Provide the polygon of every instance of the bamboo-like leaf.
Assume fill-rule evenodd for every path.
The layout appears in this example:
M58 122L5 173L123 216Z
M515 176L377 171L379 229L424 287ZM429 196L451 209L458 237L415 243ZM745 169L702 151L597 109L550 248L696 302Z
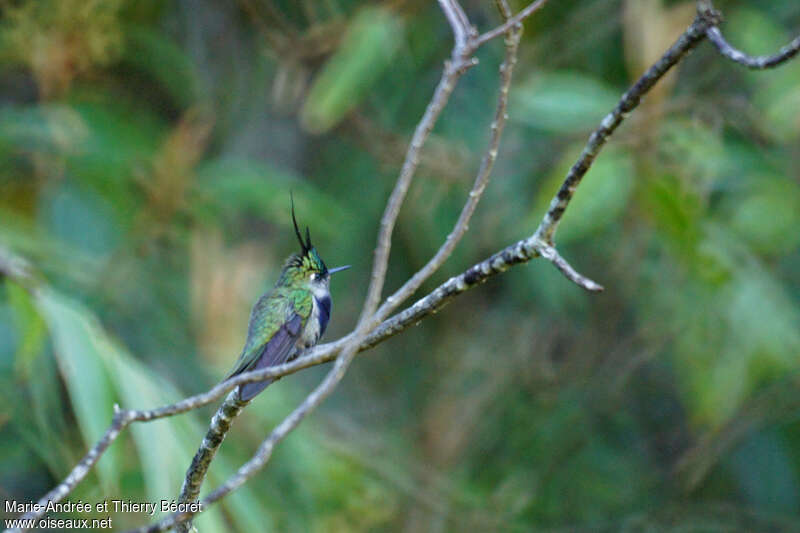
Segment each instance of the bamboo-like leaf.
M557 133L569 133L582 132L594 127L614 106L619 96L618 92L592 77L570 72L552 72L537 74L522 83L518 90L513 93L511 107L516 111L511 115L512 119L540 129Z
M179 490L185 470L191 461L192 451L197 447L202 430L194 428L200 424L192 424L191 414L135 425L130 427L142 466L142 470L148 502L175 498ZM180 395L175 388L106 337L105 363L125 407L136 409L149 408L172 403L180 399ZM202 512L203 522L209 531L222 531L226 529L219 507L212 507Z
M356 107L367 94L372 85L389 65L401 41L403 34L401 20L391 9L378 7L368 7L360 10L350 24L349 29L336 53L330 58L312 85L301 112L301 122L308 131L315 133L323 133L337 125L346 114Z
M243 159L225 158L210 161L198 168L198 178L194 190L200 201L195 204L199 216L214 214L240 215L245 212L291 229L291 221L288 215L290 189L294 196L295 206L302 224L311 227L314 234L333 236L343 227L345 209L330 196L309 185L298 177L258 162Z
M41 288L36 293L35 301L50 331L58 366L67 389L80 430L87 448L93 445L101 436L112 419L115 395L105 367L102 350L106 349L104 333L94 317L81 305L47 288ZM98 463L97 469L107 492L117 485L119 478L119 447L112 445Z

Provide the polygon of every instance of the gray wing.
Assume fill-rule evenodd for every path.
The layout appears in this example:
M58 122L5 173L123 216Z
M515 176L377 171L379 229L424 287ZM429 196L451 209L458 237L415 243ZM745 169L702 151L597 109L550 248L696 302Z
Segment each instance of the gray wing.
M263 349L253 364L247 366L234 371L231 376L248 371L265 368L282 364L286 362L295 350L295 345L300 333L302 322L301 318L298 314L294 313L288 322L282 325L269 341L265 344ZM239 387L239 396L242 401L250 400L275 380L269 379L265 381L245 384Z

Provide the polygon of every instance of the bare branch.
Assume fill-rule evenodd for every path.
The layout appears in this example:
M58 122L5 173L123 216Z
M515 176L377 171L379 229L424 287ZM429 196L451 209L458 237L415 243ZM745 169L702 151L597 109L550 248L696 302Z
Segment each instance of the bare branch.
M750 56L744 53L730 45L723 36L718 27L712 27L707 30L707 35L709 39L715 46L722 55L731 60L748 68L760 70L772 68L779 66L795 56L800 50L800 36L797 37L787 45L782 48L775 55L761 56Z
M591 292L600 292L604 290L602 286L577 272L558 252L555 248L544 243L541 243L538 249L541 256L554 264L554 265L565 277L579 286Z
M97 443L93 446L76 466L72 470L65 479L40 499L34 508L39 510L32 510L20 516L20 522L37 519L44 515L46 506L51 502L58 502L71 492L74 487L86 476L109 446L115 441L118 436L132 421L132 411L120 411L115 405L115 413L111 424ZM20 528L6 530L13 532L23 531Z
M719 22L719 14L712 10L700 10L695 20L659 60L655 63L624 93L616 107L602 120L601 124L591 135L577 162L572 166L559 190L554 197L536 232L535 236L552 246L555 232L564 212L572 198L576 189L610 136L623 121L630 112L638 106L642 98L665 74L706 37L707 30Z
M360 319L360 321L371 315L377 307L380 300L385 280L391 243L391 238L396 220L419 163L420 152L454 89L457 81L474 63L463 55L463 46L456 44L453 49L451 60L445 62L443 73L432 98L415 130L394 189L388 201L380 223L379 235L374 255L373 266L369 288ZM454 28L461 27L457 24L452 27Z
M751 56L735 48L727 42L718 27L719 21L711 27L706 32L709 39L723 56L750 69L761 70L777 67L795 56L800 50L800 36L797 37L788 44L780 49L776 54L764 56ZM703 13L715 13L712 0L698 0L698 12Z
M198 499L201 486L210 465L219 447L230 429L233 421L249 402L240 400L238 393L234 389L226 398L213 417L206 435L194 457L185 477L179 498L179 503L193 502ZM180 525L180 530L188 531L192 524L188 521Z
M439 0L440 6L451 27L454 34L455 48L459 50L459 56L467 46L468 39L472 38L476 32L469 22L467 17L457 0Z
M488 184L494 164L497 158L500 140L508 116L507 112L508 96L523 26L517 25L509 28L506 40L506 51L504 60L500 68L500 85L494 118L490 128L491 134L487 151L483 157L475 181L457 221L444 243L432 258L399 289L395 293L388 297L377 313L379 319L383 320L409 297L434 273L444 264L468 229L469 222ZM507 4L503 1L497 5L506 19L509 12Z
M369 309L375 310L380 301L386 274L392 233L403 201L409 188L419 162L420 152L458 80L468 69L477 63L470 55L482 44L519 26L522 21L543 6L547 0L538 0L494 30L478 36L456 0L439 0L440 5L454 33L455 42L450 60L446 62L443 74L432 99L416 128L410 144L399 176L381 220L369 289L361 315L361 319L370 315Z
M520 24L525 19L540 9L546 4L547 0L537 0L526 7L515 16L509 19L501 25L479 36L474 40L473 44L476 48L501 35L508 32L511 28Z

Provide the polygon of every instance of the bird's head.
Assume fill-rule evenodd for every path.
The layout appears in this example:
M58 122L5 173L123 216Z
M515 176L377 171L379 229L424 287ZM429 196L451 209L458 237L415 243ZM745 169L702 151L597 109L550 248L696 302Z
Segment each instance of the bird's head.
M328 269L310 239L310 230L306 226L305 240L301 234L295 216L294 207L292 198L292 220L296 236L301 247L301 251L288 259L284 269L285 274L294 283L308 283L312 289L318 289L327 290L331 274L350 268L349 265Z

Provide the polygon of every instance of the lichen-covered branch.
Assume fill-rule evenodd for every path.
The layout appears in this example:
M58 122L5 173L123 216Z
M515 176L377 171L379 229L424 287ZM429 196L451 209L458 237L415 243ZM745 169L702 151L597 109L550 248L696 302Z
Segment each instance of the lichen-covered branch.
M241 401L237 390L232 390L213 417L208 430L188 469L179 497L179 503L186 503L193 502L198 499L201 486L210 465L218 449L230 428L234 420L249 401ZM187 521L179 524L178 531L187 532L191 529L191 523Z
M577 188L610 136L624 120L629 113L639 105L643 96L674 66L692 49L698 45L706 36L707 30L719 22L719 14L712 9L701 8L695 20L659 60L655 63L625 92L616 106L602 121L600 125L591 135L577 161L571 168L557 193L552 200L546 213L536 232L536 236L551 245L558 225Z
M717 26L717 24L707 29L707 37L723 56L750 69L761 70L777 67L783 64L797 55L800 50L800 35L773 55L753 56L747 54L737 49L728 43ZM713 0L698 0L698 11L714 11Z
M772 68L779 66L795 56L800 52L800 35L773 55L757 56L750 56L730 45L724 37L718 27L712 27L707 30L707 36L721 54L727 58L750 69L760 70Z

